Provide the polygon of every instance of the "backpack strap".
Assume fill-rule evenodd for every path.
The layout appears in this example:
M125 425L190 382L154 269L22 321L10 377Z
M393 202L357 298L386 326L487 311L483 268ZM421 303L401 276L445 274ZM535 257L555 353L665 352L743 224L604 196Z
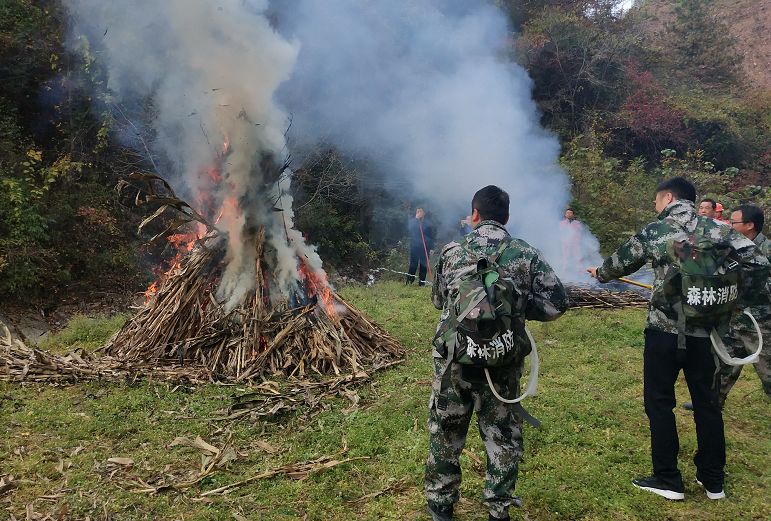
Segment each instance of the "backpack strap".
M446 362L440 380L440 386L438 395L436 396L437 404L437 410L446 411L449 403L447 395L447 391L451 386L451 369L455 353L455 342L451 342L448 348L447 355L445 359Z
M678 332L677 336L678 358L683 363L686 351L686 318L682 302L682 298L678 298L674 303L672 307L677 316L677 326Z
M710 337L715 353L720 360L727 365L732 366L741 366L757 362L760 354L763 348L763 338L761 329L756 320L749 311L745 309L744 312L750 319L758 336L758 347L753 353L745 358L735 358L727 350L720 336L714 328L711 332Z

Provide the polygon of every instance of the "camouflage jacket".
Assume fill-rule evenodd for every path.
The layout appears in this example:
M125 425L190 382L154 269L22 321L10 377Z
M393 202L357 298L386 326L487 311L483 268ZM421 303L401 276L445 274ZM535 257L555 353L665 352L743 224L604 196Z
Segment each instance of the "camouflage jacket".
M763 255L767 257L771 262L771 240L766 237L763 233L759 233L753 241Z
M501 240L510 239L510 246L504 250L499 259L498 264L513 281L518 292L528 299L524 317L530 320L547 321L555 319L564 313L568 305L566 290L553 270L544 259L542 254L523 240L512 238L504 227L495 221L487 220L481 222L472 233L473 237L467 249L479 255L469 259L469 253L457 242L451 242L443 248L434 270L434 278L432 290L432 301L436 308L442 310L439 326L449 317L450 307L457 297L459 284L463 278L475 270L477 259L494 254Z
M694 203L684 200L676 200L666 207L658 216L658 220L650 223L609 256L598 270L597 277L600 282L604 282L633 273L648 261L652 261L655 276L653 292L660 288L672 264L667 246L673 241L683 239L687 233L692 233L700 221L708 218L696 215ZM766 295L758 298L767 299L767 291L757 288L758 279L753 274L762 272L763 278L767 278L768 259L761 255L753 242L731 228L709 219L705 227L710 238L717 242L727 241L741 258L743 271L742 295L758 295L759 291ZM668 316L662 310L655 308L649 305L648 327L670 333L678 333L676 318ZM688 327L685 333L692 336L707 337L709 332L703 328Z
M766 331L771 330L771 295L765 303L757 303L746 308L756 319L761 327ZM753 241L761 254L767 258L771 264L771 241L764 234L759 233ZM754 328L748 318L742 314L737 317L738 322L733 324L736 329L746 329L754 331ZM767 293L771 294L771 275L768 276L765 284ZM765 341L771 341L771 337Z

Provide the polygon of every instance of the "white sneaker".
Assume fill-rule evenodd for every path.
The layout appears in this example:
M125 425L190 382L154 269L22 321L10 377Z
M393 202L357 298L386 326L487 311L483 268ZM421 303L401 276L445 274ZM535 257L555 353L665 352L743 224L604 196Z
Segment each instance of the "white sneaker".
M658 495L670 500L683 500L685 496L681 485L678 489L665 484L656 476L651 476L646 478L638 478L631 481L633 485L638 488Z
M704 487L708 499L713 500L717 500L724 499L726 496L723 488L718 492L710 492L697 477L696 481L700 486Z

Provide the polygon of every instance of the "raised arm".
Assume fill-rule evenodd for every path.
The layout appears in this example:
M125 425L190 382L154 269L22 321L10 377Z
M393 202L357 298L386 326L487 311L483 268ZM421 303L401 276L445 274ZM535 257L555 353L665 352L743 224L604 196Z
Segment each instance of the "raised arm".
M597 269L596 276L599 281L604 283L614 279L628 275L635 272L644 265L647 260L648 255L645 249L643 237L644 230L633 236L605 260L602 265Z

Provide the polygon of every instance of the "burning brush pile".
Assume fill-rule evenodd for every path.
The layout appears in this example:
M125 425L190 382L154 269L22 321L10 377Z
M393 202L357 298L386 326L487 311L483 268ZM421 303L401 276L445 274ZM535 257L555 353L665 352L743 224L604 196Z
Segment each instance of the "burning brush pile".
M332 290L315 252L291 226L286 214L292 214L289 208L272 207L268 221L258 224L245 242L251 253L240 253L251 260L252 266L239 265L239 275L232 281L232 246L217 226L224 212L240 213L237 201L227 200L216 216L217 223L210 225L205 218L176 196L168 183L153 175L135 175L132 180L145 182L148 189L137 192L140 202L160 201L164 204L142 224L146 225L168 208L174 208L194 231L169 235L165 238L178 251L167 270L147 289L145 306L103 347L103 353L122 361L162 366L170 364L203 367L216 379L258 379L274 375L304 377L311 375L351 373L385 367L403 355L403 349L395 340ZM287 270L279 264L288 259L293 269ZM276 194L275 201L283 201L282 194Z
M402 346L332 291L316 250L294 226L288 132L292 120L277 100L277 88L291 76L301 48L276 30L265 3L172 0L136 7L136 2L69 2L75 32L85 35L108 74L116 121L127 120L128 126L115 134L142 154L145 173L132 176L122 188L136 190L136 201L156 206L139 228L149 229L165 223L152 240L167 241L177 252L147 294L147 302L101 351L101 357L136 367L187 367L206 370L212 379L261 379L271 375L302 377L326 374L355 374L392 363L403 354ZM162 172L188 201L183 201L157 173ZM110 27L110 38L104 38L104 27Z

